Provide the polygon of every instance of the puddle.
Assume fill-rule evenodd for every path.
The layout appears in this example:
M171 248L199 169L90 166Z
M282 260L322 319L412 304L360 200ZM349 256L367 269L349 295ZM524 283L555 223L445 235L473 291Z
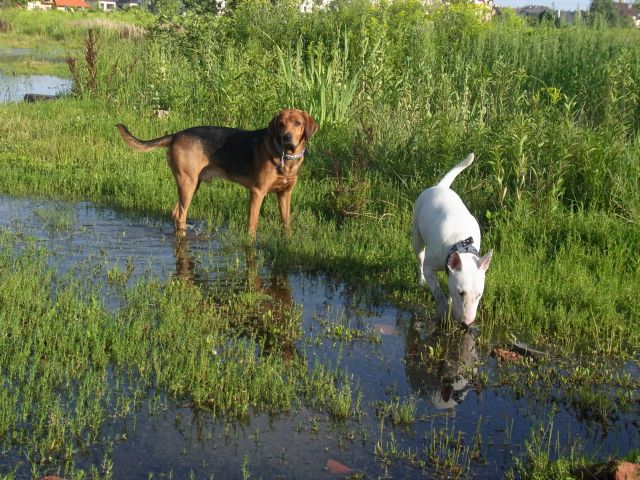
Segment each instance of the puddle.
M481 325L466 334L449 336L409 314L388 306L371 306L363 303L348 286L321 276L299 274L272 275L267 269L258 269L244 252L226 251L216 238L193 234L186 242L176 242L169 222L146 217L128 216L90 203L69 203L0 197L0 227L34 237L53 252L51 265L61 272L82 271L87 265L100 264L105 270L132 264L130 283L149 275L164 280L177 275L206 287L207 283L224 281L230 267L254 279L254 287L283 303L301 309L303 335L294 347L311 369L318 362L330 368L338 366L353 378L361 391L363 414L359 420L334 421L327 415L302 407L294 409L290 416L272 417L263 413L239 422L226 422L167 397L163 392L150 392L139 408L124 419L105 422L100 434L113 442L101 442L76 455L75 466L88 469L100 465L107 451L112 461L113 478L244 478L249 472L253 478L340 479L349 469L364 473L366 478L502 478L514 464L514 458L525 454L525 444L533 429L553 423L552 445L561 445L567 456L577 444L582 452L600 458L626 452L639 446L640 404L636 400L629 411L617 411L604 423L584 414L583 410L557 393L504 385L496 359L480 349ZM409 425L380 428L380 402L414 403L416 420ZM3 443L3 451L8 453L0 460L0 471L14 471L15 478L32 478L27 459L20 456L19 450ZM337 325L377 334L377 341L336 341L325 333ZM119 309L119 291L106 288L101 293L109 309ZM437 470L437 466L453 460L462 467L453 470ZM414 452L423 462L411 461L406 452ZM627 368L636 379L640 374L636 367ZM449 354L437 355L440 348ZM434 356L448 361L429 360Z
M6 75L0 72L0 103L15 102L22 101L26 93L32 93L46 95L54 95L67 92L72 88L72 80L60 78L60 77L45 75Z

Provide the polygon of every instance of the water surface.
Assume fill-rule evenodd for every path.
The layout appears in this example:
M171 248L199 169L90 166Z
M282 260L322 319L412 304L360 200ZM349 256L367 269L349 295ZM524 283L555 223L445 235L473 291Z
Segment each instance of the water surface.
M69 92L72 87L72 80L62 78L48 75L6 75L0 71L0 103L15 102L22 101L26 93L32 93L48 95L54 95Z

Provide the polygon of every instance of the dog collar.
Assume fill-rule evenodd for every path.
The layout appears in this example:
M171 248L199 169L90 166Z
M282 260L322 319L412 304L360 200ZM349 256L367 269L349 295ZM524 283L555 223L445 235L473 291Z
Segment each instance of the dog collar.
M469 237L454 244L450 249L445 261L445 271L449 274L448 264L451 256L454 252L465 253L471 253L480 258L480 252L474 247L473 242L474 242L473 237Z
M282 147L281 160L277 166L277 170L283 175L284 164L285 160L288 161L296 160L304 156L306 149L303 149L302 152L295 154L287 154ZM280 149L277 142L275 138L273 138L273 143L277 153Z
M283 160L287 160L289 161L298 159L305 155L306 149L303 149L303 151L299 153L295 154L287 154L284 149L279 146L275 138L273 138L273 143L276 150L279 154L281 149L281 159Z

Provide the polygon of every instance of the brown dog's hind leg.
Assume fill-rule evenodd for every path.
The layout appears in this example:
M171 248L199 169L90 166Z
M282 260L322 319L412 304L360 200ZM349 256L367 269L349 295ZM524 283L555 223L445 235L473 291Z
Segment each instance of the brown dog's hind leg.
M176 175L176 180L178 188L178 200L172 212L172 219L173 217L175 231L178 236L183 236L186 234L187 220L187 213L191 202L200 184L200 181L184 175Z

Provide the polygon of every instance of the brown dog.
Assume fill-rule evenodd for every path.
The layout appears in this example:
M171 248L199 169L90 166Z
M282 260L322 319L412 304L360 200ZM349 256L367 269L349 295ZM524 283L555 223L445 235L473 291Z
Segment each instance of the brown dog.
M172 212L172 216L177 234L184 235L186 228L187 211L194 195L202 181L209 181L216 177L223 178L239 183L249 189L250 195L247 228L249 234L255 239L259 213L265 195L270 192L276 192L282 222L286 234L290 234L290 202L292 190L296 183L299 170L304 160L305 143L317 130L317 125L306 112L295 109L283 110L272 119L267 128L253 131L246 131L233 128L210 126L194 127L148 141L143 141L133 137L123 124L116 125L126 144L137 151L146 152L159 147L168 147L168 162L176 181L178 189L178 200Z

